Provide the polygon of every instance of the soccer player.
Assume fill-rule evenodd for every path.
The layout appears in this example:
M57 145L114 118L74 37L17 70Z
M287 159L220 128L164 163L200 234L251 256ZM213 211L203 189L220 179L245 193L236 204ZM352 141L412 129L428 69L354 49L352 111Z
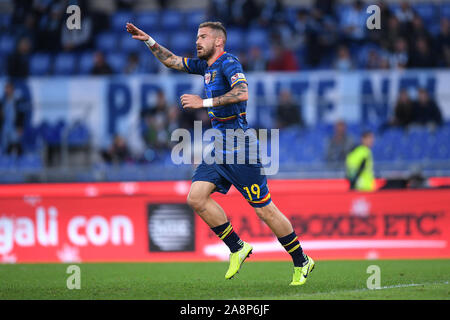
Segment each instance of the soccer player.
M262 166L259 160L255 163L224 163L216 162L212 164L208 164L203 161L195 170L187 202L195 211L230 249L230 264L224 278L230 279L238 272L242 264L251 253L253 248L250 244L241 240L228 220L224 211L217 202L210 197L212 193L217 191L225 195L233 184L254 209L259 218L263 220L275 234L281 244L292 257L294 265L294 271L291 285L303 285L315 265L313 259L304 254L296 234L290 222L273 203L268 189L266 176L261 171ZM144 42L157 59L169 68L190 73L204 76L204 83L207 99L202 99L199 95L185 94L180 97L183 108L207 108L213 128L220 130L225 135L225 129L241 129L245 131L249 129L246 119L246 102L248 98L247 81L240 63L235 56L224 51L227 37L225 27L219 22L205 22L199 25L196 42L197 58L189 58L177 56L167 49L157 43L154 39L131 23L127 23L126 28L133 38Z
M352 150L349 153L346 158L346 174L350 184L350 189L361 191L374 191L376 187L375 182L373 166L373 158L371 149L374 143L374 134L370 131L364 131L361 136L361 144L357 146Z

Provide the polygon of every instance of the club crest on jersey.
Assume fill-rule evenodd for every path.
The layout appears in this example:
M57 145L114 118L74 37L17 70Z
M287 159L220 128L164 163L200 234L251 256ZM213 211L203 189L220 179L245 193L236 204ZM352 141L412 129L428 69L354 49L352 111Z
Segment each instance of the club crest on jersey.
M209 73L205 74L205 83L208 84L213 82L216 76L217 72L215 71L211 72L213 73Z

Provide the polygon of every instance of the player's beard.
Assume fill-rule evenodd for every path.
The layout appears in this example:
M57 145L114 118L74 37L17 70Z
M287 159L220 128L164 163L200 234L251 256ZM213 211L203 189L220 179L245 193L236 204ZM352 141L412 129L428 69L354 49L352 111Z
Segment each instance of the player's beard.
M214 55L215 51L214 46L210 47L212 48L207 49L204 47L202 47L202 51L203 50L201 54L197 53L198 58L203 60L207 60Z

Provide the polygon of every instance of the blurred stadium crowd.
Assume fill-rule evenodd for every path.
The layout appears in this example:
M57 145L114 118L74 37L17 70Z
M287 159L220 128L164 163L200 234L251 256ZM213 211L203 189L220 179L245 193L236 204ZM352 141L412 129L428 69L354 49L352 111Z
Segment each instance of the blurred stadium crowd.
M12 13L0 15L0 52L1 58L0 73L15 77L25 77L29 75L48 75L157 73L167 71L156 60L150 59L139 43L131 39L124 31L124 25L128 20L152 34L155 39L179 55L195 56L194 40L198 24L206 20L218 20L225 23L228 33L227 50L238 55L246 71L285 71L327 69L347 70L357 69L428 68L450 66L450 2L436 3L430 2L411 4L407 1L390 3L378 2L385 27L375 32L366 28L366 4L360 1L342 3L332 0L314 1L313 5L304 7L283 5L284 1L230 0L211 0L208 6L202 9L171 10L169 1L160 1L169 7L157 8L151 11L142 11L135 8L140 1L105 1L115 5L116 11L112 12L110 6L101 6L102 1L60 1L40 0L28 1L11 1L13 8ZM80 31L73 32L66 28L66 9L68 4L79 4L83 17Z
M86 1L16 0L2 2L9 10L0 11L0 75L12 80L32 76L53 76L170 73L138 41L132 40L125 31L125 24L128 20L151 34L153 38L177 54L185 56L195 56L194 40L198 24L206 20L220 20L226 25L228 36L226 49L239 57L245 71L350 70L361 69L450 68L450 2L377 2L386 28L368 32L365 21L367 4L359 1L316 0L305 6L296 5L294 1L212 0L199 7L177 9L178 1L155 1L151 10L141 10L142 1L113 0L103 1ZM44 122L38 127L31 126L30 115L33 110L32 102L15 95L14 81L8 81L0 95L0 122L1 142L0 171L34 172L63 163L64 147L82 152L92 158L89 140L89 130L83 122L68 125L62 122L52 125ZM450 161L450 124L444 122L439 107L426 90L420 89L416 99L412 100L407 91L400 92L393 116L387 122L371 128L377 136L373 152L375 161L381 164L386 161L386 169L404 168L407 161ZM317 170L304 169L316 176L340 176L345 155L359 140L359 135L365 128L358 124L348 125L341 121L334 125L319 125L309 129L302 119L302 107L289 91L282 91L274 115L278 128L284 128L281 132L280 161L287 168L296 168L298 163L317 164ZM99 160L87 161L96 165L148 163L169 165L169 134L176 127L190 128L194 119L201 119L207 127L209 121L205 112L185 112L167 102L167 98L161 91L155 105L141 114L141 132L148 149L144 154L135 155L130 152L123 137L117 136L109 149L98 150ZM66 7L71 4L80 5L83 17L81 30L69 32L65 25ZM112 180L149 179L154 177L133 169L110 177L99 177L89 173L72 179L83 180L108 179ZM288 150L300 140L302 146L295 153ZM17 177L3 175L2 181L15 182ZM443 174L438 167L432 174Z

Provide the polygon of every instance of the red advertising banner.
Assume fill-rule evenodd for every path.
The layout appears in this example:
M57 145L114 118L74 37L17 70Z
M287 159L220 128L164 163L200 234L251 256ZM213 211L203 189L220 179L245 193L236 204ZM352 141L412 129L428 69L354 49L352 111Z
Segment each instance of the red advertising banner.
M191 182L179 181L173 182L26 185L0 186L0 263L124 261L166 261L227 260L229 252L225 246L199 217L184 203ZM274 180L269 182L272 199L279 209L291 220L305 251L315 259L430 258L450 258L450 189L379 191L371 193L349 192L345 180ZM254 246L252 260L290 259L270 230L256 215L254 211L233 187L227 195L216 194L212 195L224 209L241 238Z

